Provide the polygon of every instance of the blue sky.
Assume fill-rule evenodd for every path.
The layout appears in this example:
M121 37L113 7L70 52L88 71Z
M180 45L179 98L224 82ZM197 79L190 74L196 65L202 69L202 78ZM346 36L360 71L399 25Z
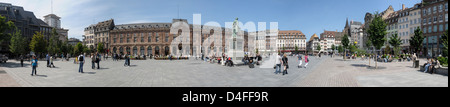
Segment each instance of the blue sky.
M391 4L395 10L400 10L403 3L407 7L411 7L422 0L53 0L53 13L61 17L62 27L69 29L69 37L82 38L84 28L95 23L113 18L116 24L145 23L154 22L170 22L174 18L178 18L178 6L179 8L179 17L183 19L188 19L188 23L192 23L193 14L202 14L202 24L211 21L215 21L225 27L225 22L232 22L237 16L242 23L251 21L256 23L259 22L267 22L268 27L270 22L279 22L279 30L299 30L303 32L308 39L315 33L319 35L324 30L336 30L341 31L345 25L345 19L363 22L365 13L367 12L384 11ZM23 7L27 10L35 13L36 17L43 19L43 16L51 13L51 0L1 0L0 2L4 2Z

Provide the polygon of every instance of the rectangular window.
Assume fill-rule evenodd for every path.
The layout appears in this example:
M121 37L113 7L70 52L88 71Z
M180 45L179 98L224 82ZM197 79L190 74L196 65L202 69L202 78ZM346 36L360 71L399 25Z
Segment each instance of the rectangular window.
M123 43L123 34L120 34L120 38L119 42L122 43Z
M167 32L165 35L165 42L169 42L169 34Z
M148 42L150 43L152 39L151 40L152 36L152 33L148 33Z
M423 33L427 33L426 27L425 26L423 30L422 28L423 32Z
M429 9L428 7L427 14L431 14L432 10L431 12L431 6Z
M406 26L407 29L409 27L407 23Z
M436 16L432 17L434 18L434 22L435 24L438 20L438 17Z
M155 42L159 42L159 33L156 33L155 38Z
M440 26L439 24L439 32L443 32L444 27L442 23Z
M144 33L141 33L141 43L145 42L144 41Z
M433 30L433 32L437 32L438 30L437 25L434 25Z
M137 34L134 34L133 40L134 39L133 43L136 43L137 41Z
M432 26L429 26L428 28L428 32L431 33L432 31Z
M436 13L437 9L437 6L434 6L433 9L433 13Z
M425 19L427 18L423 19L423 24L425 25L427 23L427 19Z
M448 13L446 13L445 16L445 21L448 21Z
M448 30L448 22L445 26L445 30Z

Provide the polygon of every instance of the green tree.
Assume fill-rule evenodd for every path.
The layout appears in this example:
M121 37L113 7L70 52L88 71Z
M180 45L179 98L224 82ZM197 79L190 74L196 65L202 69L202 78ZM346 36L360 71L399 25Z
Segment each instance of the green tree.
M421 52L421 49L423 45L423 41L425 38L424 36L423 38L423 33L421 29L419 28L421 27L417 27L417 28L414 32L414 36L409 40L411 48L413 49L414 53L416 53L417 54L420 50Z
M338 51L338 53L342 53L344 50L342 46L340 44L337 49Z
M386 45L385 50L386 53L384 54L390 54L391 50L391 49L390 45Z
M26 52L26 40L21 34L21 32L16 26L15 31L12 35L9 47L10 52L11 52L16 55L23 54Z
M295 53L299 53L299 50L297 45L295 45L294 49Z
M38 54L35 55L38 55L42 53L45 53L47 44L45 40L44 39L44 34L43 36L41 32L36 32L33 36L32 40L29 45L31 50L32 51Z
M377 12L375 15L375 17L372 21L369 26L369 28L367 32L369 36L369 41L371 41L371 43L375 48L377 50L381 49L381 47L385 44L386 40L386 39L385 35L387 34L386 29L387 25L382 18L382 17L379 16ZM377 64L378 63L374 63L376 64L376 68L378 67ZM378 56L378 53L377 54Z
M104 47L103 43L99 43L97 47L97 52L102 53L104 52Z
M333 54L336 49L335 45L333 44L332 44L331 48L333 52Z
M74 50L73 54L74 52L74 55L78 56L78 55L82 54L84 50L83 46L81 42L80 42L78 43L77 43L76 47L75 45L73 52Z
M349 46L350 53L352 53L352 54L358 51L358 48L354 45L353 44Z
M48 40L47 52L51 54L53 54L59 52L60 48L59 50L60 45L59 47L60 43L58 42L60 42L57 36L58 36L58 33L57 33L55 28L53 28L51 34L49 42Z
M321 48L320 44L319 43L318 46L317 45L316 49L320 54Z
M11 36L11 34L7 33L7 31L12 30L14 27L15 29L15 26L13 22L11 21L7 21L6 23L6 17L0 15L0 44L5 40L9 40Z
M341 44L343 45L341 45L343 49L344 53L344 61L346 58L346 48L347 50L350 42L350 41L347 34L344 34L343 38L342 36Z
M394 54L396 56L398 56L400 53L399 54L400 50L400 46L402 43L401 44L401 39L402 38L398 37L398 34L394 34L390 37L389 42L389 44L393 46Z

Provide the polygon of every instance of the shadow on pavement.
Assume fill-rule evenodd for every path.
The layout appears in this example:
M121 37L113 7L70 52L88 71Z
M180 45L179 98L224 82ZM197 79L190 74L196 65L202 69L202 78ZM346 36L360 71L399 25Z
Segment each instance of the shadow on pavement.
M96 72L84 72L84 74L96 74Z
M358 67L369 67L367 65L363 64L351 64L351 66Z
M0 63L1 68L2 67L13 68L21 68L22 67L20 63L19 61L19 63L7 62L5 63ZM32 65L28 62L24 61L24 65L23 63L24 66L23 67L31 66Z
M36 75L34 76L41 77L49 77L46 75Z
M382 70L387 68L388 67L378 66L378 68L375 68L375 66L368 66L367 69L376 70Z

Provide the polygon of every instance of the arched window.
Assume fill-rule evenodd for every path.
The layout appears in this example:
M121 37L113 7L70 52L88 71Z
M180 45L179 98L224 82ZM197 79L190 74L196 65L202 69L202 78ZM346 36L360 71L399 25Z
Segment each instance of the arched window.
M165 54L166 56L170 54L170 52L169 54L170 49L167 45L165 48Z
M143 46L141 46L140 49L140 55L145 55L145 51Z
M151 55L152 53L152 47L150 46L148 46L147 53L147 55Z
M113 49L113 53L116 53L117 52L117 48L115 46Z
M156 46L155 49L155 55L159 55L160 54L159 51L159 46Z
M120 54L125 54L124 51L123 47L120 47L119 50Z
M138 54L138 50L136 46L134 47L133 48L133 55L137 55Z

